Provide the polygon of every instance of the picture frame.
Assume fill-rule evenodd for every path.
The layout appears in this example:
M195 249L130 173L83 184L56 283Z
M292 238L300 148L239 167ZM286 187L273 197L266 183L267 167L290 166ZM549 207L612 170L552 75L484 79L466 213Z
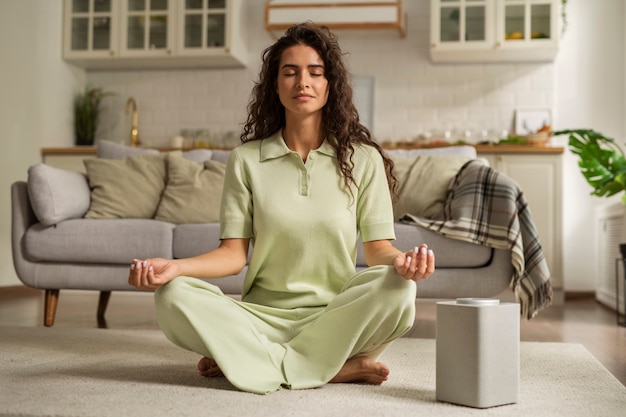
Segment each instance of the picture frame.
M517 109L515 115L515 134L521 136L529 135L535 133L545 125L551 125L551 113L550 109Z

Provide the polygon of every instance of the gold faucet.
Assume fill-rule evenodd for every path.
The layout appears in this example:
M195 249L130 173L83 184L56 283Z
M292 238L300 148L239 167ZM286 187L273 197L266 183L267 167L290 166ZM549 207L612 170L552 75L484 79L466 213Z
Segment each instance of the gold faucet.
M132 117L130 137L130 146L134 147L142 144L139 139L138 130L138 111L136 102L133 97L129 97L126 103L125 112L128 114L132 109Z

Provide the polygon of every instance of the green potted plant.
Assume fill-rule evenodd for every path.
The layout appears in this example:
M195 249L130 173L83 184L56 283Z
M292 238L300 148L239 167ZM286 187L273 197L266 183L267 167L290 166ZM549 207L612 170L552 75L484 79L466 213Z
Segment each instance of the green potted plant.
M593 189L590 194L601 197L609 197L626 190L626 158L623 150L617 145L613 139L605 136L600 133L590 129L581 129L577 130L564 130L553 132L554 136L569 134L568 146L573 153L578 156L579 160L578 164L585 179ZM626 193L622 198L622 203L626 205Z
M93 145L95 140L95 133L99 117L101 100L110 93L104 92L102 88L94 87L87 85L82 93L77 94L74 99L74 119L75 141L75 145Z
M600 197L609 197L626 191L626 157L621 147L611 138L605 136L600 133L590 129L580 129L576 130L564 130L552 132L554 136L563 135L569 135L568 144L569 149L579 158L578 165L587 182L593 189L591 194ZM620 250L622 257L626 259L626 244L620 244ZM622 204L626 206L626 192L621 198Z

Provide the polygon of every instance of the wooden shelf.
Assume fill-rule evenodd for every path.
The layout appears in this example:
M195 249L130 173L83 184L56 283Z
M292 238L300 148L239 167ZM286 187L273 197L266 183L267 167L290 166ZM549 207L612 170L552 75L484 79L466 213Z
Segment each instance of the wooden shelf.
M464 145L467 146L474 146L478 154L561 154L565 151L563 147L503 144L501 145ZM41 156L52 155L96 155L96 147L90 146L75 146L77 147L41 148ZM402 149L406 150L415 149L430 149L448 146L464 146L462 145L418 145L396 144L382 143L383 148L388 150L397 149ZM188 148L180 149L168 147L145 148L148 149L155 149L162 152L166 152L178 150L187 151L195 149L210 149L208 148ZM229 150L226 148L209 148L212 150Z

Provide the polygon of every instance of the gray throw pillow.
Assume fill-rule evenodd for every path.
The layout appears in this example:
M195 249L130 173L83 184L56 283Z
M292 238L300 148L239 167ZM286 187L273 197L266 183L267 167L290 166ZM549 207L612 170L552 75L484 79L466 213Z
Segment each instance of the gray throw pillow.
M32 208L37 218L42 225L47 227L58 223L66 219L83 217L90 205L90 190L86 176L82 173L62 169L39 163L28 168L28 175L27 188Z
M212 159L213 151L209 149L194 149L183 152L182 156L186 159L200 163L203 163L204 161Z

